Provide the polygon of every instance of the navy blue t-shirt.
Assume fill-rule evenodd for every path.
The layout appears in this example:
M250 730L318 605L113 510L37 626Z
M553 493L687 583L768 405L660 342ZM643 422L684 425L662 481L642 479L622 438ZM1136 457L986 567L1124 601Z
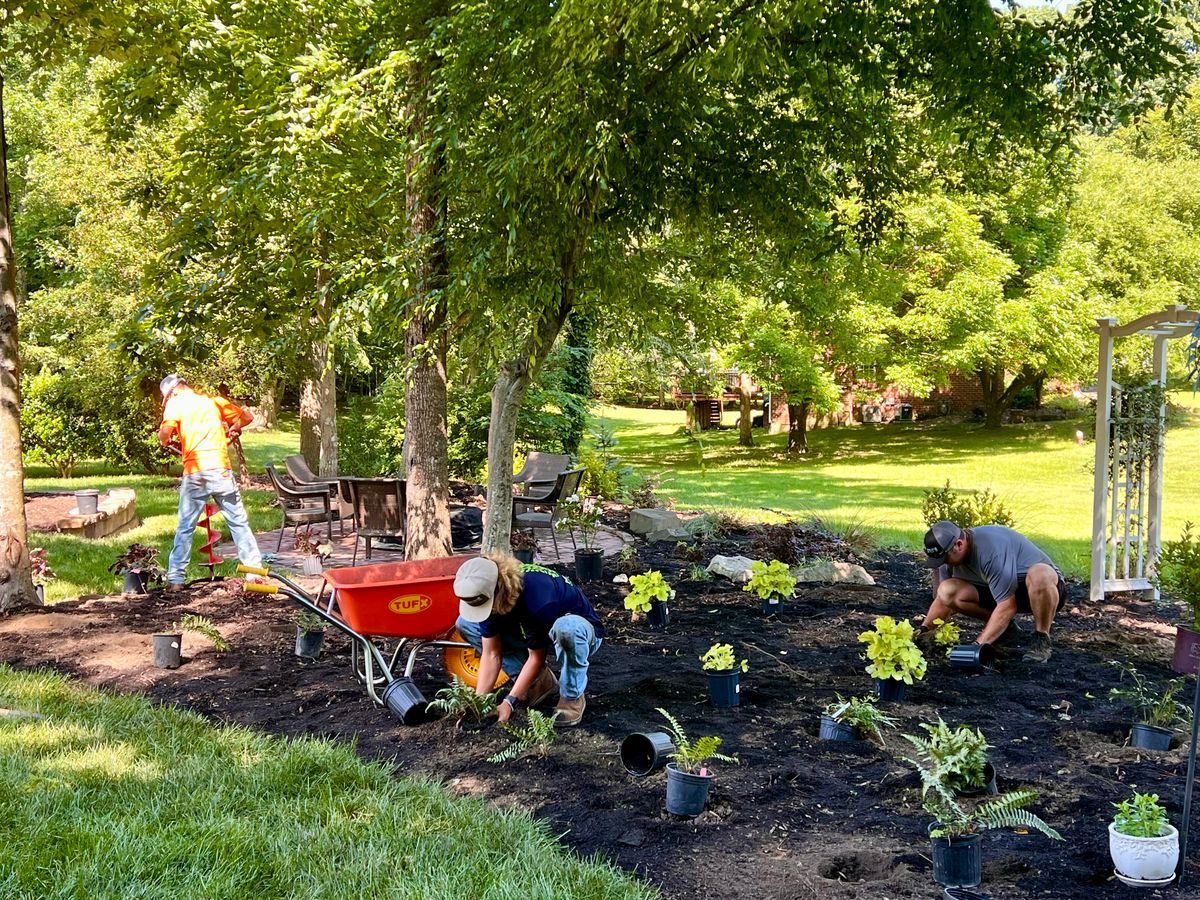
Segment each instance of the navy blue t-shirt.
M599 617L583 593L567 579L547 571L527 571L523 575L523 590L512 611L504 615L493 614L479 625L482 637L501 637L508 635L523 637L531 649L546 649L551 643L549 633L556 620L565 615L579 615L593 625L597 638L605 635Z

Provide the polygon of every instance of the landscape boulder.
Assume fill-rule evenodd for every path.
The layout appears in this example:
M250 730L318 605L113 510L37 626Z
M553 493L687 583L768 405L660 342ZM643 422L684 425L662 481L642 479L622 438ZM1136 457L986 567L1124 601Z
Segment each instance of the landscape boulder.
M797 582L818 582L875 585L874 579L860 565L834 561L828 561L810 566L795 569L792 573Z
M633 509L630 514L630 531L637 535L647 537L653 533L668 531L678 528L682 528L682 522L678 514L670 510L658 508Z
M754 561L742 556L727 556L717 555L712 558L707 568L709 572L717 576L724 577L736 584L743 584L751 580L751 568Z

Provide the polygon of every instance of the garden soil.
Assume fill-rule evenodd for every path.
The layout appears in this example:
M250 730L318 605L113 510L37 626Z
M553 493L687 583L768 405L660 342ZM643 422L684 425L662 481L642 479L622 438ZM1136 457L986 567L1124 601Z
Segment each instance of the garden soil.
M284 598L243 594L238 581L198 584L179 594L83 599L0 619L0 659L17 667L49 667L111 691L133 691L225 721L287 736L323 736L352 745L361 756L393 765L398 774L432 777L456 794L481 796L500 806L528 810L581 856L599 856L645 879L671 898L930 898L942 896L931 877L928 825L903 734L937 718L981 728L991 743L1001 790L1030 785L1041 793L1034 809L1064 834L1065 842L1003 830L984 835L984 895L995 898L1200 897L1200 852L1193 851L1187 886L1158 893L1127 888L1115 880L1106 844L1112 802L1125 798L1131 787L1159 793L1176 823L1181 818L1186 751L1139 751L1126 746L1131 714L1106 696L1117 677L1112 660L1129 659L1157 683L1167 682L1173 616L1128 602L1091 607L1079 583L1054 628L1054 658L1041 667L1021 663L1018 649L1001 655L999 672L970 675L936 660L904 703L890 705L901 726L886 732L884 746L818 741L819 711L835 698L869 691L858 635L880 615L910 617L923 611L928 599L928 573L911 554L884 551L863 559L831 537L796 532L799 552L863 563L877 585L803 585L778 617L765 617L755 598L724 580L690 581L692 568L718 552L754 554L751 535L735 535L687 549L667 542L641 548L626 572L660 569L677 588L668 632L658 634L629 619L617 584L583 586L603 617L608 634L594 664L584 724L565 733L546 758L526 757L500 766L485 761L507 743L500 728L466 731L445 719L407 728L373 705L351 673L348 642L332 633L319 662L295 658L293 612ZM719 735L740 764L719 763L708 809L696 819L677 818L664 811L665 773L634 779L620 765L618 746L628 733L661 729L660 707L671 710L691 736ZM149 636L187 612L209 616L234 646L218 654L197 635L185 636L183 667L172 671L153 669ZM742 680L740 708L711 708L698 658L713 642L729 642L751 667ZM416 681L429 698L445 683L440 661L431 651L417 663ZM606 578L620 567L608 560Z

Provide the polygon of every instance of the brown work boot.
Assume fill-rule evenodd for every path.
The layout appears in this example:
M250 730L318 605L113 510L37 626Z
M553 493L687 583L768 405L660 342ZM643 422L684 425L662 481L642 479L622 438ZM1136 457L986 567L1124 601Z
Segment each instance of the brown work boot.
M548 701L558 693L558 681L553 671L546 665L541 671L527 692L528 699L527 706L534 707Z
M570 727L578 725L582 718L586 705L586 696L582 694L579 698L572 699L561 696L555 708L557 714L556 725Z
M1052 648L1050 635L1042 632L1035 632L1026 651L1023 656L1023 661L1030 663L1045 663L1051 658Z
M186 585L183 583L176 583L168 582L165 587L166 592L170 593L174 593L182 591L186 589Z

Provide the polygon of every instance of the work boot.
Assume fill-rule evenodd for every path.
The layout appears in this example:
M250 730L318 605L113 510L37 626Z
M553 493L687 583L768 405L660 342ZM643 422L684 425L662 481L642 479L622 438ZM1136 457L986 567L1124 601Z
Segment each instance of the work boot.
M186 586L184 583L180 583L168 582L165 587L166 592L171 593L179 592L185 590Z
M527 706L534 707L546 702L558 693L558 682L553 671L548 666L543 668L528 691L528 699Z
M1052 648L1050 635L1042 632L1035 632L1031 639L1029 647L1024 654L1023 661L1033 663L1046 663L1052 655Z
M1004 644L1011 646L1020 642L1023 638L1024 633L1017 623L1015 619L1009 621L1009 623L1006 629L998 639L993 643L1000 644Z
M559 701L555 708L557 714L556 725L570 727L578 725L582 718L586 705L586 695L581 695L575 699L560 697Z

